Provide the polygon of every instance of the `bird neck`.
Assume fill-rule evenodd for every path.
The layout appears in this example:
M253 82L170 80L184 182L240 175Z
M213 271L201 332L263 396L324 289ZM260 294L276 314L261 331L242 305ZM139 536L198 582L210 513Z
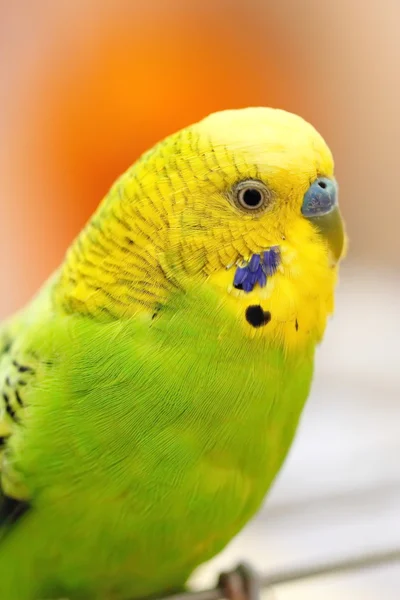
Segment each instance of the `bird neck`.
M333 312L334 300L333 296L337 278L337 269L327 267L326 251L321 244L310 251L311 244L306 244L307 239L304 244L298 243L293 245L284 240L280 247L280 263L276 272L269 277L265 286L256 285L248 292L234 288L233 283L235 274L235 270L221 270L209 276L208 284L220 293L220 303L230 314L235 316L238 328L247 339L265 339L268 344L280 346L291 352L303 351L309 347L313 347L322 339L329 315ZM248 310L262 314L263 319L254 321Z
M147 209L143 210L143 191L138 183L134 167L118 180L84 229L72 244L68 251L53 290L55 302L67 313L79 313L103 320L128 318L141 312L151 313L164 300L171 285L160 264L160 257L163 253L164 241L159 221L164 218L159 208L153 210L153 205L147 201Z

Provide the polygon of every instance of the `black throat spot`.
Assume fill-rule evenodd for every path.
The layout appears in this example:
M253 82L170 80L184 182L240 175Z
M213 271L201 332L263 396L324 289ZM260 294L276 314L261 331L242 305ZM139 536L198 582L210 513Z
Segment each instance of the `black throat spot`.
M268 311L264 311L260 305L252 305L247 307L245 315L247 322L254 327L257 328L261 327L267 324L271 321L271 313Z

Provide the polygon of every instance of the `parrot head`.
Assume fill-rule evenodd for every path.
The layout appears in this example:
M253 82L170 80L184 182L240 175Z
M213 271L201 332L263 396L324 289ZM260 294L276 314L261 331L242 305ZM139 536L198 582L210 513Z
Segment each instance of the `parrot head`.
M247 334L259 334L263 329L293 345L314 331L315 337L321 337L326 317L332 310L337 267L345 249L345 234L338 204L338 189L334 176L332 155L324 140L311 125L296 115L280 110L260 107L225 111L213 114L161 142L148 152L117 181L80 239L80 247L87 247L88 263L99 264L99 247L103 246L105 263L112 263L102 281L110 281L105 292L108 298L118 293L118 301L127 305L158 303L171 285L184 289L192 289L203 285L213 288L242 324ZM70 270L76 282L76 264L80 261L76 256L70 259ZM101 297L103 283L96 283L97 295ZM89 304L82 288L79 299ZM90 295L92 302L96 295L92 288Z
M311 239L318 245L325 260L333 267L340 260L344 247L344 229L338 206L338 190L333 174L333 158L325 142L312 126L296 115L280 110L264 108L252 108L215 113L176 136L171 168L180 175L175 187L174 221L170 231L171 248L179 248L178 254L186 272L201 270L210 275L222 268L238 267L235 287L250 293L255 285L265 286L264 278L278 267L280 250L290 245L294 250Z

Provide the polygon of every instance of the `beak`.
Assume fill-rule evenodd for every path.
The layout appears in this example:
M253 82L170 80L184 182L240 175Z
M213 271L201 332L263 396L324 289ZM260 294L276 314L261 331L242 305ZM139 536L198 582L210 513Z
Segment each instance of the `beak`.
M313 224L326 241L331 252L335 265L343 255L345 243L345 234L343 221L338 207L336 205L332 211L324 215L308 217L309 221Z

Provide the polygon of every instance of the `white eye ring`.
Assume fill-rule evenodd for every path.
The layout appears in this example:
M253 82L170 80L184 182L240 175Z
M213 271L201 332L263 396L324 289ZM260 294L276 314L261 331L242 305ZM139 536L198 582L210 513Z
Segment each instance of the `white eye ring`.
M250 212L256 212L266 207L269 202L271 195L269 191L263 183L257 180L247 180L239 183L235 189L235 193L238 205L243 209Z

